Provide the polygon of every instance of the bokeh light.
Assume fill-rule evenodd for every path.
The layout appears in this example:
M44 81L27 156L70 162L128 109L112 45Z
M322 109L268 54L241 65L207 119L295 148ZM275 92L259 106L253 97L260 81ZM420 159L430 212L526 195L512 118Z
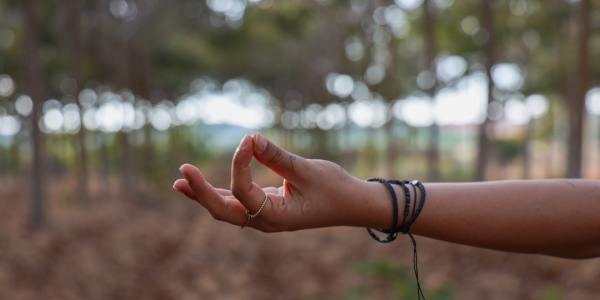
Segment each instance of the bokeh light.
M423 0L395 0L394 2L401 8L407 10L414 10L418 8L422 5Z
M536 119L540 118L545 115L548 110L549 106L547 98L545 96L538 94L527 96L526 101L526 105L528 110L531 117Z
M531 117L527 106L522 98L523 97L514 97L507 100L505 104L505 109L504 107L505 112L504 116L509 123L520 126L527 124L530 121Z
M595 87L591 89L590 89L586 95L586 107L588 112L594 115L599 116L600 116L600 87Z
M397 118L405 122L409 125L415 127L427 127L432 125L434 121L432 102L430 98L423 94L416 93L405 99L397 101L393 107L394 115Z
M30 115L32 111L33 107L33 103L31 98L29 96L25 95L21 95L16 98L15 103L15 108L18 114L19 114L24 117L26 117Z
M10 76L6 74L0 74L0 97L8 97L12 95L15 90L15 83L11 76Z
M512 91L516 91L521 88L524 82L524 77L523 72L517 64L509 63L501 63L493 66L492 71L492 77L496 86L501 89Z
M20 131L21 127L21 122L16 117L8 115L4 115L0 114L0 136L13 136L15 135Z
M49 108L44 114L42 120L43 124L42 128L50 132L58 132L62 129L64 122L64 116L62 112L59 108Z
M450 55L448 56L442 56L437 59L437 75L439 79L446 83L451 81L460 77L464 74L467 69L467 62L463 57L455 55Z
M464 33L468 35L473 36L479 33L480 29L480 24L478 19L474 16L468 16L463 18L460 24L461 29Z

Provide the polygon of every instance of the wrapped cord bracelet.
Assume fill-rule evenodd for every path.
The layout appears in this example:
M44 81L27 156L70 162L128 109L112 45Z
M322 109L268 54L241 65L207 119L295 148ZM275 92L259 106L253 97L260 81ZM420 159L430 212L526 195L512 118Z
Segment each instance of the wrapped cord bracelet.
M426 299L421 286L418 268L418 261L416 240L410 231L411 227L415 222L417 218L420 214L425 204L426 196L426 191L424 186L419 180L389 180L379 177L366 179L370 182L378 182L384 185L390 194L392 205L392 226L388 229L379 229L378 231L386 234L385 239L380 238L371 228L367 228L369 235L375 240L382 243L388 243L396 239L398 233L407 234L410 238L413 248L413 269L415 276L417 287L417 299ZM402 223L398 226L398 200L395 192L393 188L392 184L401 186L405 197ZM410 185L413 191L412 198L409 188L405 185ZM412 211L410 211L411 202L413 204ZM417 188L419 192L417 194Z

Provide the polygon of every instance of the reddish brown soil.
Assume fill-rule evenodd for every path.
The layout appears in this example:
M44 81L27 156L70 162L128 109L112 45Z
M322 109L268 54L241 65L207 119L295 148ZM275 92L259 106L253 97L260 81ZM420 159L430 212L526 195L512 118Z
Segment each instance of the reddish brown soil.
M287 233L265 234L216 222L200 207L167 190L152 194L161 200L146 204L105 194L103 199L98 196L87 206L77 205L72 194L54 185L50 192L50 228L35 234L25 231L28 198L14 186L3 185L0 192L0 299L291 299L345 299L353 288L366 284L371 288L362 299L390 299L390 285L357 272L353 266L358 262L380 259L410 267L411 249L407 237L389 245L381 245L370 240L363 228L332 228ZM454 291L456 299L597 299L600 295L600 259L576 261L533 255L509 254L418 238L421 270L427 293L446 285Z

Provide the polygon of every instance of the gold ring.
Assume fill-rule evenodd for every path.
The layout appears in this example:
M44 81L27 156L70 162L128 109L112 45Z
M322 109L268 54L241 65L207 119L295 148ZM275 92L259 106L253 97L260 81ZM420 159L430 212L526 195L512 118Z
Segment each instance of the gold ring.
M244 225L241 226L241 228L243 228L247 226L250 223L251 219L256 218L262 211L266 205L267 201L269 198L268 194L267 196L266 194L265 197L262 202L258 210L254 213L250 213L250 212L247 208L245 212L247 219Z

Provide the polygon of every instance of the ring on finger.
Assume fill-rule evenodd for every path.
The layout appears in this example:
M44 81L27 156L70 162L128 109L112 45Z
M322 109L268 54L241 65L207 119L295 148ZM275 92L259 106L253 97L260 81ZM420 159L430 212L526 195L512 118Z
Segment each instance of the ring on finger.
M247 219L244 225L241 226L241 228L243 228L247 226L250 222L252 218L253 219L259 216L259 215L262 211L266 205L267 201L269 198L268 194L267 196L266 194L265 197L262 202L258 210L254 213L251 213L247 208L245 212Z

